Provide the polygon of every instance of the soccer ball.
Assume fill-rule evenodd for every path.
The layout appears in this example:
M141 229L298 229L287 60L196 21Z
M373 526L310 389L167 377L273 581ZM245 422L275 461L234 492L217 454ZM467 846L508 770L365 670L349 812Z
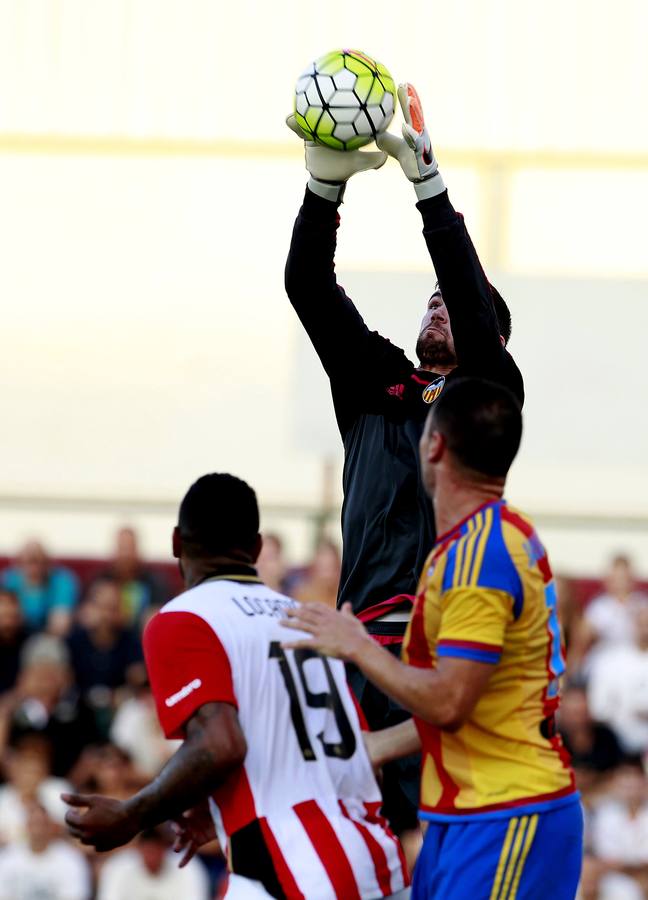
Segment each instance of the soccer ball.
M357 50L337 50L320 57L305 70L297 81L295 96L295 116L297 123L309 139L336 150L354 150L373 141L379 133L387 129L394 115L396 92L392 76L382 64Z

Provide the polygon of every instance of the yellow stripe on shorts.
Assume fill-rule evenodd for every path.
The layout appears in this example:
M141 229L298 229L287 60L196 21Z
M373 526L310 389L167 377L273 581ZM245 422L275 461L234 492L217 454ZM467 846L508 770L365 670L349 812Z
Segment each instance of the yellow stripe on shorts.
M498 900L506 900L513 877L523 845L525 834L529 820L528 815L521 818L520 823L515 835L512 849L507 866Z
M519 827L515 834L515 838L504 877L504 879L498 900L506 900L520 856L524 844L524 840L529 820L529 816L522 816Z
M506 862L508 858L511 845L519 821L517 817L510 818L509 824L502 849L499 859L494 882L490 896L490 900L497 900L502 882Z
M538 823L538 813L531 817L529 825L527 829L524 845L517 868L509 897L509 900L515 900L521 877L530 849L534 839Z

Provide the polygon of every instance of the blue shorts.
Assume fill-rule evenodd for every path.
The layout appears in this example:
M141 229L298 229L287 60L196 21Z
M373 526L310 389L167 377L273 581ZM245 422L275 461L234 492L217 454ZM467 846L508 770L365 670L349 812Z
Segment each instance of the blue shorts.
M459 821L429 821L422 849L415 867L412 890L412 900L549 900L574 900L580 876L583 851L583 819L580 801L577 795L546 811L524 812L505 818L484 819L476 817Z

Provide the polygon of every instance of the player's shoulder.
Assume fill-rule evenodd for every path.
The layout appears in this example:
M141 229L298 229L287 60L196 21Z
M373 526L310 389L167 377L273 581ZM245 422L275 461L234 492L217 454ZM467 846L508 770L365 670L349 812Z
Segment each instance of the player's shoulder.
M518 513L501 500L485 504L462 525L460 534L449 549L442 589L461 588L484 588L506 592L521 602L523 590L520 571L522 563L522 545L528 531L526 519L518 518ZM524 522L524 531L520 526Z
M215 623L220 619L221 627L227 611L222 609L220 588L213 589L210 583L204 583L187 589L164 604L150 619L144 628L142 637L145 650L151 647L166 647L177 643L190 635L194 636L197 631L219 631Z
M219 635L241 635L251 628L258 630L276 624L285 617L286 610L297 605L295 600L272 589L260 581L242 581L226 579L215 579L189 589L168 602L152 619L152 623L170 616L177 619L181 616L201 619Z
M501 513L503 538L510 556L519 572L523 574L531 570L539 570L545 584L549 584L553 577L546 549L531 518L523 512L507 504L503 504Z

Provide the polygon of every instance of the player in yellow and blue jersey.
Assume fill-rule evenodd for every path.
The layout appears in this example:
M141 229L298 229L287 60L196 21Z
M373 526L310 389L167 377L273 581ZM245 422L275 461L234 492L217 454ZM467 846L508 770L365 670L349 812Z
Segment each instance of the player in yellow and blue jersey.
M291 620L314 637L293 643L353 661L377 686L413 712L422 750L420 816L429 823L414 875L412 897L451 900L574 900L582 859L582 813L568 756L554 727L564 665L554 583L545 549L529 519L509 506L503 498L506 475L519 447L522 425L519 404L506 388L469 378L449 386L432 410L421 441L422 476L433 501L439 538L425 565L400 662L374 643L354 617L314 604L296 611ZM412 750L411 724L390 728L385 760Z

